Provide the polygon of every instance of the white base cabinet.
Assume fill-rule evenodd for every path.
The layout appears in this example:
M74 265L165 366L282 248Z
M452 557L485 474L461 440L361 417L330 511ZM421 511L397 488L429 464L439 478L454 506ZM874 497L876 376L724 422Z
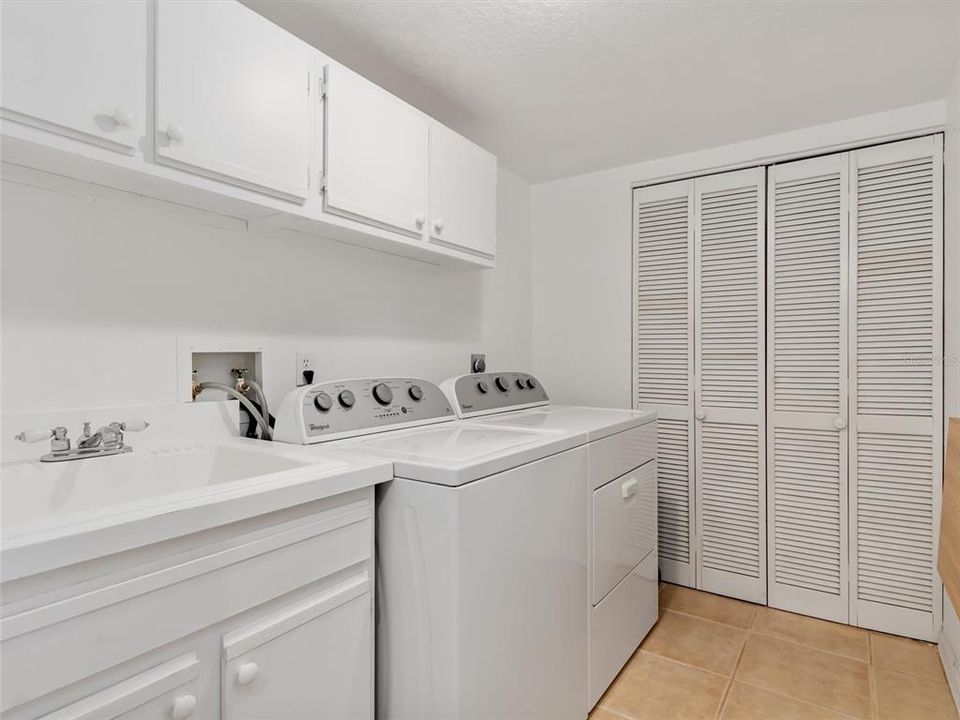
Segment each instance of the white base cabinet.
M374 639L373 613L374 541L374 488L363 489L86 563L4 583L0 649L3 668L0 716L6 720L202 719L369 720L373 717Z

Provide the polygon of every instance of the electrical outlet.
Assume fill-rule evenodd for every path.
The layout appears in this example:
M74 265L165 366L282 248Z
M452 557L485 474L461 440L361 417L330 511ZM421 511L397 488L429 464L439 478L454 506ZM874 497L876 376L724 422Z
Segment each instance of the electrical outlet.
M485 354L479 353L471 354L470 365L470 374L485 372L486 368Z
M296 352L296 386L301 386L316 383L315 373L316 369L316 357L314 353L304 352Z

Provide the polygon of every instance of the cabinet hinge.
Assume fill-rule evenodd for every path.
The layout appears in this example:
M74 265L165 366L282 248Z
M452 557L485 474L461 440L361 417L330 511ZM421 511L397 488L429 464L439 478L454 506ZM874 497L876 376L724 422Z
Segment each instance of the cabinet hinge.
M311 186L311 169L308 165L307 170L307 189L309 190Z
M310 73L311 72L307 71L307 76L306 85L307 95L309 96L311 88L311 80Z
M318 96L321 102L327 95L327 84L324 78L320 77L318 80Z
M326 178L322 170L318 174L318 188L320 193L324 192L326 188Z

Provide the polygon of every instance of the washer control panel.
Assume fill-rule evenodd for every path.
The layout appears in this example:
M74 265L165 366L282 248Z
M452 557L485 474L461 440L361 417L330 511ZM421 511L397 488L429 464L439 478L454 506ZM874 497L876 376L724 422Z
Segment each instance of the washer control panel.
M457 411L459 417L469 417L522 408L549 405L549 398L541 383L531 373L517 372L494 372L465 375L449 379L441 385Z
M433 383L419 378L363 378L326 382L298 388L284 398L279 411L274 436L276 440L305 444L345 438L392 429L457 419L451 404L441 389Z

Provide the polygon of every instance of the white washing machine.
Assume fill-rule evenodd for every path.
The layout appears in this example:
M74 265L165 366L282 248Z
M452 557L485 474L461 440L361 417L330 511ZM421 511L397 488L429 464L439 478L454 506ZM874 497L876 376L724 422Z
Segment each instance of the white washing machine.
M460 421L439 387L422 379L393 378L338 381L301 388L288 395L279 409L275 438L292 443L324 443L324 451L340 449L392 459L395 479L378 488L377 537L378 595L377 656L377 718L412 720L581 720L587 715L587 620L582 609L588 593L588 516L584 482L588 469L586 432L534 427L505 427Z
M441 385L459 417L492 427L555 430L582 435L587 443L588 469L584 486L587 498L589 596L585 610L588 620L588 707L594 706L658 618L656 439L656 412L551 405L543 386L530 373L504 372L467 375L449 379Z

